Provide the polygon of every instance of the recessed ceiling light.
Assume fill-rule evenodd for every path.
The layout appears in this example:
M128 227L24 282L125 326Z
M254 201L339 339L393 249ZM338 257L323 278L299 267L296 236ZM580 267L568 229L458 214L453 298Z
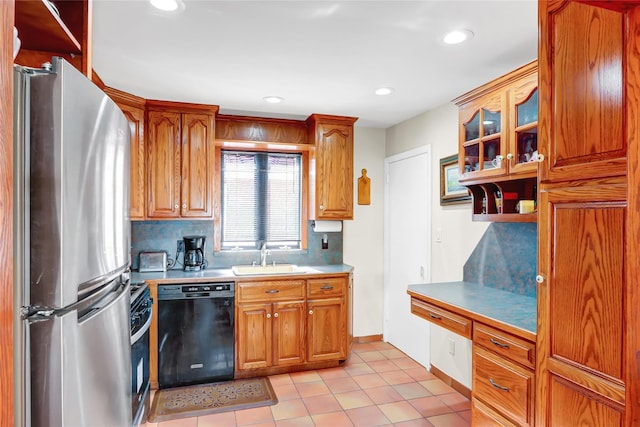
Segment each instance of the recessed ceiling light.
M150 0L150 3L155 7L163 11L174 11L178 9L178 2L175 0Z
M262 99L265 101L265 102L275 104L282 102L284 99L284 98L276 96L267 96Z
M444 35L442 39L445 44L458 44L463 42L468 39L473 37L473 32L466 30L457 30L451 31Z
M393 88L387 87L382 87L377 89L376 88L375 93L376 95L383 96L391 94L394 90Z

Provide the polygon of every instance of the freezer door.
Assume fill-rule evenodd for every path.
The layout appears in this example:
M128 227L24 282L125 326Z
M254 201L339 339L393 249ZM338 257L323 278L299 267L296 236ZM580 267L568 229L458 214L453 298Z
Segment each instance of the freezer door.
M130 266L129 175L129 126L122 112L110 98L70 64L60 58L54 58L53 73L36 73L28 75L29 101L30 189L30 228L27 239L30 243L30 282L31 292L29 306L63 308L83 298L105 283L116 272Z
M131 361L129 315L130 304L129 285L120 285L115 291L80 313L74 310L48 320L38 321L26 321L30 346L30 400L27 396L32 427L70 426L77 427L119 427L130 426L132 421L131 390Z

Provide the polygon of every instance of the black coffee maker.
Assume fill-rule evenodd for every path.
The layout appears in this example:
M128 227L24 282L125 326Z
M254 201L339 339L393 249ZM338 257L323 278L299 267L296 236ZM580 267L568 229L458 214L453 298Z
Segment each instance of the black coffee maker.
M185 252L184 255L184 271L200 271L206 267L206 262L204 256L205 236L198 236L194 235L192 236L183 236Z

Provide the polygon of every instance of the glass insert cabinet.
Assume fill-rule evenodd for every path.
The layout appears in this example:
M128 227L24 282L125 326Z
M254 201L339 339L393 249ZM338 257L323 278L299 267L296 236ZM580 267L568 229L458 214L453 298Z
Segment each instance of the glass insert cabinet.
M536 212L519 213L522 200L535 202L537 198L536 182L538 163L542 158L538 153L538 84L537 61L534 61L452 100L459 107L459 153L460 183L467 186L472 194L474 220L536 222Z

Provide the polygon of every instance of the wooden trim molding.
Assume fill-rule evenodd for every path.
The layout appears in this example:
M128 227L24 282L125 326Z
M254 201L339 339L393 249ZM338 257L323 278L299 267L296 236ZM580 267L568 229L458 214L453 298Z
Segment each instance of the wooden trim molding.
M233 141L270 142L275 143L298 144L307 144L307 127L305 122L296 120L252 117L229 115L218 115L216 118L216 140Z
M367 336L353 337L353 343L365 343L382 341L383 339L383 335L381 334L377 334L379 335L371 335Z
M469 399L471 399L471 390L468 388L433 365L431 365L430 372L445 383L464 396Z
M15 9L14 0L0 2L1 37L0 50L0 98L2 105L0 111L0 263L3 267L0 271L0 397L0 427L14 426L14 368L13 355L14 347L13 324L13 217L13 65L13 29Z

